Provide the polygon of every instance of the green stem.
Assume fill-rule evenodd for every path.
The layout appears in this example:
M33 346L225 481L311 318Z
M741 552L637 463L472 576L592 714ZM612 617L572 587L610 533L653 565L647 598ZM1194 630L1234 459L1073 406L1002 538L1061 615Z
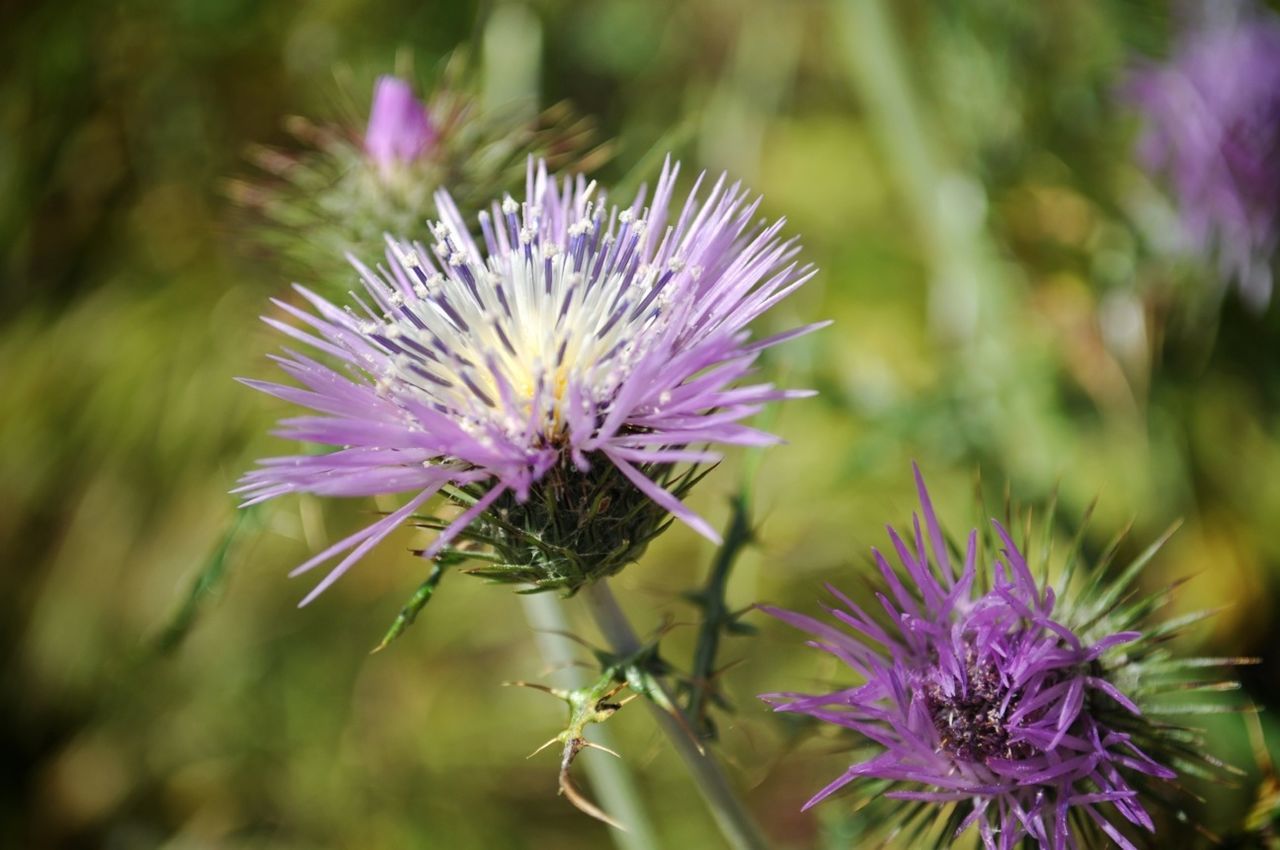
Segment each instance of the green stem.
M650 706L660 727L685 764L724 836L736 850L766 850L768 844L758 826L737 796L721 769L691 734L688 723L650 701ZM644 647L604 580L600 579L585 586L581 594L599 629L617 655L633 656ZM664 684L659 681L658 686L667 703L675 710L678 705Z
M852 72L851 79L866 108L871 126L917 226L932 272L930 283L930 317L936 331L964 349L973 343L985 314L994 306L992 278L996 272L986 256L981 215L971 208L982 203L973 198L982 194L981 184L964 172L949 165L933 140L939 137L919 106L908 75L908 64L893 16L895 5L887 0L846 0L837 7L843 51Z
M960 430L980 449L1000 451L1007 462L1045 480L1054 474L1039 461L1064 453L1055 412L1047 408L1038 381L1028 379L1027 365L1043 353L1041 340L1019 337L1020 324L1013 319L1019 296L998 259L998 253L986 227L986 192L980 180L958 164L969 158L946 150L928 109L912 86L910 56L904 48L895 16L903 5L887 0L843 0L837 6L835 33L849 66L851 82L865 106L869 124L921 237L930 271L929 306L931 326L947 349L949 393L960 400L965 414L959 421Z
M610 835L618 850L656 850L660 845L651 822L642 803L634 780L624 763L611 757L589 754L581 760L600 807L626 827L626 831L610 829ZM560 687L577 688L584 684L586 678L573 665L575 661L575 644L564 635L571 630L561 600L552 593L535 593L521 596L526 619L532 629L540 654ZM594 725L591 736L596 744L617 751L608 729L601 725Z
M696 596L703 608L703 618L700 625L691 669L692 687L688 708L689 717L699 725L699 734L705 734L704 729L711 729L704 715L710 697L721 636L726 628L733 622L733 614L726 602L727 583L733 566L740 552L751 540L752 535L747 500L747 488L745 484L741 491L733 498L731 519L722 544L717 553L706 584Z

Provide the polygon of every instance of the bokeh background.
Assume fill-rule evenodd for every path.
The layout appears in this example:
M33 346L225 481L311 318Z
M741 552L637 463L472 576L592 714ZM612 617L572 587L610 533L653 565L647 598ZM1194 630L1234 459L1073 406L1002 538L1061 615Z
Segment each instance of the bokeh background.
M375 505L285 500L235 522L229 487L255 456L283 448L265 432L283 407L232 382L233 375L267 376L275 340L256 318L290 280L253 242L227 182L252 176L251 144L296 145L281 123L288 113L332 121L407 56L424 84L461 48L478 100L529 109L568 98L614 145L602 182L656 173L654 153L670 149L695 168L728 169L764 194L767 214L786 215L822 274L768 319L770 329L832 316L832 328L775 352L767 365L782 382L820 388L819 398L786 405L769 424L790 443L763 455L750 491L760 542L742 557L729 588L735 606L765 600L814 611L825 579L854 589L886 522L903 522L913 507L909 461L919 460L952 527L972 522L972 482L1038 506L1057 488L1061 515L1074 518L1100 498L1085 544L1094 553L1132 520L1131 553L1180 517L1185 523L1143 579L1153 587L1189 576L1179 610L1223 606L1180 650L1261 657L1229 704L1280 707L1275 606L1280 599L1280 309L1249 309L1204 260L1179 249L1172 201L1131 155L1138 124L1118 90L1128 70L1168 53L1178 17L1164 4L1135 0L1019 2L635 0L413 3L72 0L0 8L0 658L0 846L20 848L591 848L608 846L608 832L555 795L556 755L524 756L560 728L563 707L540 694L500 687L504 679L546 679L516 598L506 590L452 575L417 624L386 652L368 654L421 577L406 530L304 611L294 607L309 585L285 579L286 570L367 517ZM736 710L719 716L719 752L778 847L846 847L861 828L847 799L801 815L799 805L848 763L836 744L769 715L753 694L840 679L787 629L750 614L761 635L726 641L722 683ZM680 596L704 578L712 548L679 526L616 582L627 608L645 629L672 620L664 651L677 666L688 662L696 613ZM638 705L610 721L669 847L723 846L678 764ZM1235 781L1203 787L1202 823L1227 832L1255 800L1265 761L1240 714L1207 719L1210 751L1244 771ZM692 502L718 525L745 475L740 456L711 474ZM1264 711L1261 721L1275 750L1280 730Z

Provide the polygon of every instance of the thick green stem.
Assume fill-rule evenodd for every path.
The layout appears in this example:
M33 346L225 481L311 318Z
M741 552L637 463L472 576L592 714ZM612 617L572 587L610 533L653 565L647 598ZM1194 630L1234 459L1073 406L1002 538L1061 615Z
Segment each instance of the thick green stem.
M661 729L681 757L726 839L738 850L765 850L768 844L756 823L738 797L719 766L704 750L692 734L688 723L651 701L650 706ZM644 647L603 579L587 584L581 594L599 629L617 655L633 656ZM666 701L676 712L678 704L663 684L658 684Z
M624 763L606 755L589 753L581 761L600 806L627 829L609 829L610 835L618 850L656 850L660 845L629 770ZM575 644L565 636L570 630L561 599L550 593L538 593L521 596L526 618L533 631L540 654L550 670L556 685L568 688L579 688L585 683L585 677L573 665L575 661ZM617 750L606 727L595 725L590 736L596 744L612 750Z

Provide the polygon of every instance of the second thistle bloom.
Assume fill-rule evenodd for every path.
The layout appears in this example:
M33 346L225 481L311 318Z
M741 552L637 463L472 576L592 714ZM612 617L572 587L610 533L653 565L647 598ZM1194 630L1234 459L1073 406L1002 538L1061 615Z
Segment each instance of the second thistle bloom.
M496 551L490 577L570 590L621 567L674 515L713 540L716 532L677 498L691 482L672 468L718 460L709 444L763 445L776 440L742 422L768 402L808 394L744 381L761 352L816 325L753 341L747 325L810 278L814 270L797 262L798 243L781 237L782 223L756 223L758 201L722 176L701 201L697 185L681 207L673 203L678 166L664 168L651 199L642 194L626 207L610 206L582 176L558 182L531 162L523 203L509 197L480 215L477 243L448 193L438 193L432 246L389 239L385 265L375 271L354 260L365 287L354 307L339 307L305 288L297 290L312 309L276 302L300 327L268 318L268 323L325 355L329 363L293 351L276 359L300 387L249 380L249 385L309 409L308 415L283 421L282 436L334 446L332 452L268 458L238 488L253 502L296 491L336 496L408 493L404 507L314 557L298 573L347 552L306 599L311 599L443 489L467 507L424 553L432 557L478 522L484 543Z
M836 656L862 680L852 687L818 695L786 693L765 696L780 711L795 712L849 729L868 740L878 752L850 767L809 802L810 807L852 783L873 783L876 794L914 806L950 806L942 841L974 825L986 849L1013 848L1026 838L1051 849L1102 846L1106 837L1127 850L1135 848L1117 822L1152 831L1155 825L1140 796L1150 782L1172 779L1175 772L1152 755L1184 763L1196 759L1183 729L1162 742L1160 728L1146 721L1138 702L1170 686L1166 678L1179 664L1162 657L1161 639L1133 628L1142 613L1158 606L1162 597L1147 597L1134 604L1119 602L1137 570L1115 586L1092 584L1092 591L1064 601L1047 582L1038 582L1023 552L999 523L993 523L998 553L991 565L980 563L977 530L970 534L961 559L949 549L923 481L916 471L924 524L917 516L910 534L888 531L900 568L873 550L885 591L876 594L882 616L874 616L834 588L833 624L775 607L764 610L815 637L813 645Z
M1247 298L1256 304L1265 304L1273 289L1272 261L1280 241L1280 19L1268 12L1240 12L1240 20L1209 23L1188 31L1171 62L1136 75L1130 89L1145 121L1140 153L1146 165L1169 175L1186 235L1196 249L1215 254L1224 275L1236 280ZM1232 5L1223 3L1220 13Z

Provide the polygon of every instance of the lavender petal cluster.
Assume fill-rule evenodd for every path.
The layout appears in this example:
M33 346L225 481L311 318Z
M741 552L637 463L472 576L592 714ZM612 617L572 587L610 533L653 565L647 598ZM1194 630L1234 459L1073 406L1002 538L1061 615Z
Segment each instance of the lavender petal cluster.
M365 289L343 308L301 286L296 289L309 308L278 299L275 304L297 324L266 317L267 324L319 353L319 358L291 350L275 359L296 385L246 379L247 384L307 410L280 423L282 437L332 446L331 452L266 458L236 488L252 503L294 492L347 497L409 493L403 507L321 552L295 570L295 575L344 556L302 602L310 601L444 488L464 488L477 496L423 554L433 556L498 503L514 510L536 489L542 500L545 481L570 481L607 470L654 504L713 540L717 533L661 484L656 470L719 459L713 445L767 445L776 438L743 423L766 403L810 394L748 380L761 351L821 326L811 325L753 340L748 325L811 278L815 270L798 262L798 241L781 237L783 222L761 223L756 218L760 201L722 175L703 197L700 177L682 206L674 198L679 165L666 164L650 199L643 189L628 206L609 205L595 184L580 176L556 181L543 164L530 161L522 203L509 196L478 216L478 242L447 192L435 195L441 221L431 225L432 245L388 238L384 264L372 269L352 257ZM625 501L584 494L582 502Z
M875 617L832 586L831 623L788 610L767 607L766 612L815 637L810 644L837 657L861 683L826 694L779 693L764 696L779 711L800 713L851 730L871 742L879 753L852 766L808 802L806 809L858 780L888 781L887 798L961 806L957 833L974 826L987 850L1013 848L1026 838L1054 849L1081 847L1077 827L1091 825L1126 850L1135 846L1113 821L1114 817L1147 830L1155 829L1132 778L1172 779L1175 773L1140 749L1120 718L1140 718L1139 706L1108 678L1108 667L1140 633L1130 630L1084 638L1056 616L1054 589L1040 585L1006 529L994 522L1000 550L989 569L979 563L977 530L969 535L963 561L951 554L918 468L916 478L924 522L917 515L909 535L888 531L900 568L879 551L872 551L886 590L876 595L880 616Z
M1139 147L1140 158L1147 167L1168 177L1184 229L1193 249L1216 256L1222 275L1236 280L1246 298L1258 306L1269 301L1273 284L1272 262L1280 239L1280 19L1266 12L1241 12L1228 22L1209 23L1189 30L1168 63L1138 72L1130 82L1130 92L1143 117L1144 128Z

